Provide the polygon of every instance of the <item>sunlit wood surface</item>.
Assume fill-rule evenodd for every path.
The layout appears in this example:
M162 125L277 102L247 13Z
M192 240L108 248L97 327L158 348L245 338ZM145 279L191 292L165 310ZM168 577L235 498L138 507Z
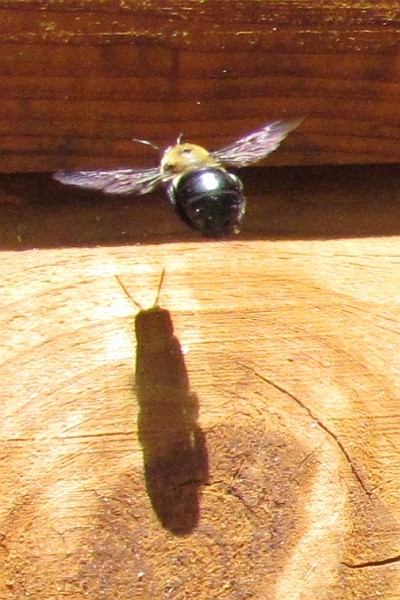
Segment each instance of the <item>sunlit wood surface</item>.
M1 341L0 590L1 599L178 599L341 600L398 599L400 595L399 399L400 383L399 302L400 298L399 167L368 167L250 170L243 175L250 205L242 234L233 241L205 241L181 224L160 192L141 200L113 199L60 187L47 176L0 176ZM115 274L144 310L153 306L162 270L166 270L157 309L139 314L136 334L132 323L139 309L128 299Z
M215 149L275 118L306 116L304 123L268 161L274 165L398 162L400 154L399 69L398 50L400 25L398 0L363 1L253 0L106 1L102 0L0 0L0 171L37 171L118 165L149 164L155 155L130 140L134 137L150 139L164 148L183 132L187 139Z

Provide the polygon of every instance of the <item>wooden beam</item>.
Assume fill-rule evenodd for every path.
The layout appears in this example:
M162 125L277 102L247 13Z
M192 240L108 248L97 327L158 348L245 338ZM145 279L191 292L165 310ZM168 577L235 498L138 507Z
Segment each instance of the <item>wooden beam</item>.
M0 176L0 234L2 272L0 282L0 373L2 410L0 448L0 598L46 599L157 598L308 600L385 598L391 600L400 598L399 399L400 204L397 199L400 180L398 166L255 169L244 173L250 211L241 236L231 241L208 241L184 228L160 193L138 202L63 190L43 175ZM115 275L144 310L134 322L139 309L127 298ZM163 267L166 271L157 307L146 313L154 304Z
M399 14L396 1L340 2L227 0L165 2L113 2L73 0L21 2L0 0L0 171L48 171L64 169L153 164L155 156L131 141L132 137L147 138L162 146L169 145L181 131L190 140L215 149L273 119L305 115L304 123L267 162L273 165L397 162L400 155L399 130Z

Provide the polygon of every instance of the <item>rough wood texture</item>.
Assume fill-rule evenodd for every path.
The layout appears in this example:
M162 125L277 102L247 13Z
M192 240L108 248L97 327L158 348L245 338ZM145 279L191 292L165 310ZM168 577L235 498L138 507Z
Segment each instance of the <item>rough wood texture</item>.
M370 2L315 1L201 0L164 1L42 0L0 2L0 171L48 171L65 168L150 164L155 156L131 141L132 136L150 139L162 146L170 144L182 130L188 139L215 148L265 123L268 119L306 115L302 128L285 142L283 149L267 160L272 164L357 163L398 162L400 154L399 131L399 66L398 55L400 12L397 0Z
M121 600L164 598L291 600L396 600L400 597L399 396L400 382L399 293L400 287L399 206L400 168L385 166L370 168L255 169L244 174L249 198L249 212L242 238L218 243L201 240L182 226L160 195L138 203L69 191L56 195L55 183L42 176L0 177L1 286L0 367L2 414L0 449L0 595L3 600L86 599L113 598ZM136 339L133 325L134 307L116 280L115 273L142 307L152 306L163 267L167 271L159 300L163 310L140 314Z

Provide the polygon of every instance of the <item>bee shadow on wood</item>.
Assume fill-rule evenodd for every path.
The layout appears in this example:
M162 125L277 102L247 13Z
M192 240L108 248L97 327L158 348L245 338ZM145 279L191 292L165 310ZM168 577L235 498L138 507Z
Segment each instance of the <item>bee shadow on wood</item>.
M199 406L197 395L190 391L188 376L180 343L174 333L172 319L168 310L155 306L137 313L135 327L137 346L135 383L139 406L138 426L139 438L143 450L144 468L147 489L152 506L163 527L176 535L187 535L198 525L200 510L199 505L201 486L208 482L208 459L205 436L198 424Z

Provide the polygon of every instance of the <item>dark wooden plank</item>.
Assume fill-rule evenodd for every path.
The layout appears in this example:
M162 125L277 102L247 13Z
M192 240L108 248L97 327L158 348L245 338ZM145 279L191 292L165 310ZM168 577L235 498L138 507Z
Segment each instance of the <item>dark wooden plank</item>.
M183 131L187 138L214 149L272 119L305 115L304 123L267 162L276 165L328 163L397 162L400 155L398 106L400 93L398 51L400 20L397 2L285 2L225 1L137 2L58 1L0 2L0 170L5 171L43 171L70 168L154 163L156 157L130 141L132 137L148 138L164 147Z

